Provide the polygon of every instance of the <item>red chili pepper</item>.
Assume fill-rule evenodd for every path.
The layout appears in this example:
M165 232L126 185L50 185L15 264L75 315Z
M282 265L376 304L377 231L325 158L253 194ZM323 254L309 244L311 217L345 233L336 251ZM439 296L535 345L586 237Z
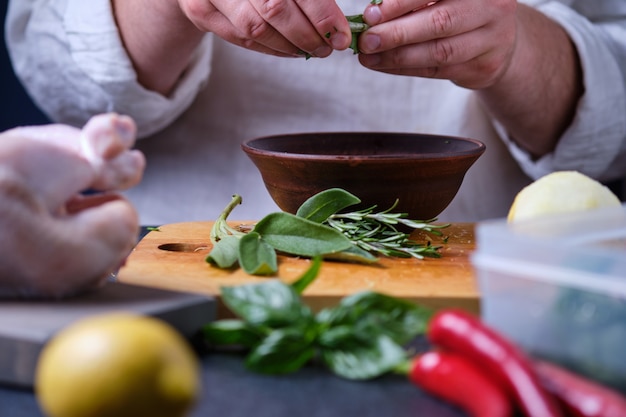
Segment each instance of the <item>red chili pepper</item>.
M511 402L505 391L464 357L450 352L432 351L419 356L412 361L408 376L409 380L427 392L459 407L473 417L507 417L512 415L512 409Z
M626 398L614 390L591 381L570 371L548 362L536 361L534 366L545 389L549 391L560 400L562 405L569 415L576 417L626 417Z
M477 366L501 382L516 401L520 409L529 417L550 417L563 416L556 398L543 389L530 359L510 341L500 334L483 323L476 317L464 311L458 310L444 310L435 314L430 323L427 335L431 343L462 355L473 362Z

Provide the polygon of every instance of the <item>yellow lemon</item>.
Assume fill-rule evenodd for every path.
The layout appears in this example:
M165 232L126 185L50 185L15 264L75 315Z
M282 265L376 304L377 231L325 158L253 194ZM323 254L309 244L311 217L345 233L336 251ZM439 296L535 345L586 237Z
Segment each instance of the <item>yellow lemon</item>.
M559 171L547 175L535 181L520 191L514 200L507 217L509 222L535 218L540 216L563 213L584 211L604 207L617 206L621 204L618 198L609 188L585 175L575 171Z
M197 358L185 339L165 322L154 318L128 313L108 313L83 319L62 330L45 345L39 358L35 376L35 392L42 410L50 417L180 417L186 415L199 395L200 387L200 370Z

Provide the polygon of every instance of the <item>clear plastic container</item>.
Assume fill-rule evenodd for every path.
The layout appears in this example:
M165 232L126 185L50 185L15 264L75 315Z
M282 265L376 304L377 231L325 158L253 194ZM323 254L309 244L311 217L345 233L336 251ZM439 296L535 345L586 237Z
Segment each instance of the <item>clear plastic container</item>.
M476 272L481 295L481 314L485 322L512 339L533 356L551 360L581 374L611 386L626 394L626 205L620 208L595 210L589 212L555 216L512 224L503 219L479 223L476 230L477 248L471 258Z

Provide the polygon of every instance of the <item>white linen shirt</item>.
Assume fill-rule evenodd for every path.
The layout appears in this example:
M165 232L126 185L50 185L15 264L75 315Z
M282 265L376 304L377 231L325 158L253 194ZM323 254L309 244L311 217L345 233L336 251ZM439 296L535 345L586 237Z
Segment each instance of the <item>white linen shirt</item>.
M244 202L229 217L234 220L257 219L278 209L265 189L258 171L239 147L243 140L270 134L319 131L389 131L457 135L481 140L488 147L484 155L471 167L456 198L439 218L443 221L474 221L505 216L516 193L531 181L553 170L575 169L603 181L626 175L626 2L622 0L542 0L526 1L565 27L576 46L583 65L585 92L574 120L553 153L535 161L507 139L504 129L488 115L474 93L447 81L398 76L374 72L361 66L351 50L336 52L326 59L285 59L242 49L207 33L188 69L168 98L144 88L138 83L130 60L123 47L112 13L110 0L10 0L5 30L8 47L16 71L33 99L52 120L81 126L95 113L114 111L132 116L138 124L140 140L136 146L146 154L148 165L141 185L125 193L139 210L141 224L158 225L175 222L216 219L233 194L241 194ZM361 13L367 4L356 5L354 0L337 1L346 14Z

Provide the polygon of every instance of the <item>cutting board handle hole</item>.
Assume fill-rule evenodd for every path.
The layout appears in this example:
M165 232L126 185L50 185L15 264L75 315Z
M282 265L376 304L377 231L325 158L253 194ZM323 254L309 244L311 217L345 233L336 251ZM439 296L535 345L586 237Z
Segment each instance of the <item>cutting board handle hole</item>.
M208 249L208 245L206 244L179 243L166 243L158 246L158 249L166 251L175 252L185 252L192 253Z

